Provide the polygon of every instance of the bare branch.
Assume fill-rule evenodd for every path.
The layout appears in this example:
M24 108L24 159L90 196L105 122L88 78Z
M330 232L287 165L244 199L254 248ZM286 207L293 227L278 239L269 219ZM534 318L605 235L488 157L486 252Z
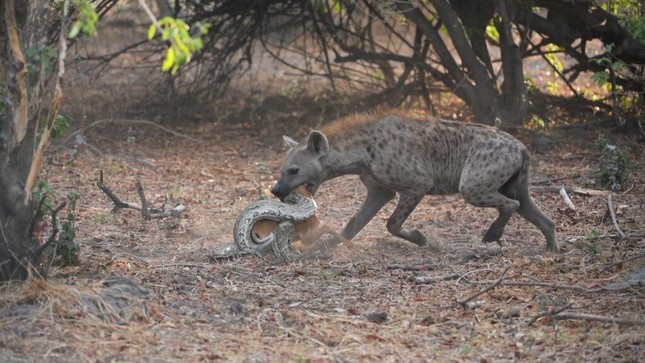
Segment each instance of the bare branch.
M121 209L129 208L141 211L142 218L147 219L155 218L176 217L188 208L184 205L180 204L168 211L164 210L158 210L149 208L143 187L139 181L137 181L136 186L137 191L142 203L141 205L121 201L114 193L111 189L106 186L103 181L103 173L101 169L100 174L100 178L96 185L100 189L112 200L115 205L112 211L113 213Z
M67 204L67 202L63 202L51 212L51 226L52 230L50 236L46 242L38 248L35 254L39 257L45 249L57 242L56 237L59 231L57 215Z
M556 308L549 310L549 311L538 314L531 319L528 324L528 326L530 326L534 324L540 318L548 316L553 317L553 316L558 314L571 307L573 305L570 303L560 308Z
M112 211L114 213L120 209L130 208L132 209L139 210L143 209L139 205L128 203L121 201L111 190L111 189L106 186L103 181L103 172L104 171L100 170L100 178L96 185L100 189L112 200L115 205Z
M511 267L507 267L503 272L499 279L489 286L470 296L464 299L460 300L456 302L463 307L465 310L467 307L467 303L472 300L485 293L500 285L500 284L504 279L506 274L510 268Z
M605 316L583 313L565 312L563 311L571 307L571 303L565 306L565 307L539 314L532 318L528 325L530 326L533 324L539 319L543 317L548 317L554 320L583 320L617 324L622 325L626 325L645 326L645 320L641 320L617 318L610 316Z
M621 237L621 238L625 238L625 235L619 226L617 222L617 219L612 205L611 194L608 194L607 201L609 211L612 221L614 228Z

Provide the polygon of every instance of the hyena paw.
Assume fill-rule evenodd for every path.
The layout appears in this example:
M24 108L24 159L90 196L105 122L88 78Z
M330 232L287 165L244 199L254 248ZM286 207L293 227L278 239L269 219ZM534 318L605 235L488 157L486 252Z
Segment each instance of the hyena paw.
M501 247L500 238L502 237L504 230L503 228L495 228L491 227L484 235L483 240L481 240L485 243L488 243L496 241Z
M409 241L419 246L424 246L428 245L427 239L426 238L420 231L415 229L411 231Z

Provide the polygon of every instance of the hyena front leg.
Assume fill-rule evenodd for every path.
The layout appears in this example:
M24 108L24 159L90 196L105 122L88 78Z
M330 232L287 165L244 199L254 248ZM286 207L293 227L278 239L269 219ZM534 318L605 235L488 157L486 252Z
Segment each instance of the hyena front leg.
M426 237L417 229L409 230L411 229L403 229L402 226L405 221L421 200L424 195L412 194L402 192L404 193L400 193L398 205L393 213L387 221L387 228L389 232L395 236L405 239L419 246L424 246L428 245ZM430 245L434 250L437 246Z
M366 179L362 180L368 191L367 197L363 204L358 211L347 224L342 232L342 236L348 240L353 239L387 202L394 198L395 192L378 185Z

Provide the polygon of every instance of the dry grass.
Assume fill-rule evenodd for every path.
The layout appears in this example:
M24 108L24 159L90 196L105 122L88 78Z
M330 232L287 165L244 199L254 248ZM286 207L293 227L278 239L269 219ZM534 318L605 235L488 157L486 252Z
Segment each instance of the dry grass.
M533 226L515 217L506 229L504 248L479 242L496 212L467 206L458 196L426 197L406 223L434 238L441 251L432 252L389 236L384 224L395 205L390 202L356 238L354 249L342 247L321 257L276 266L251 258L215 263L209 260L209 249L232 241L233 222L247 204L268 193L284 155L280 132L299 138L329 115L349 106L328 105L325 97L298 104L284 97L254 99L230 92L218 103L195 102L166 104L150 91L146 75L108 69L104 80L89 79L82 68L68 82L66 111L82 128L105 118L144 119L163 124L190 137L184 138L141 123L104 123L85 131L88 144L74 151L71 140L55 146L48 178L61 199L70 191L78 192L76 228L82 250L80 266L51 269L48 281L30 279L26 283L4 286L0 292L0 355L2 362L221 361L265 362L516 361L645 361L645 327L576 320L553 321L546 316L529 325L536 315L570 304L567 310L641 321L645 315L645 291L642 285L616 291L590 291L620 281L643 265L644 258L615 263L645 252L645 172L637 169L627 192L612 195L620 228L631 238L620 241L610 238L584 239L594 231L603 236L615 234L603 196L570 196L577 210L569 210L558 194L533 194L538 204L557 224L562 254L547 253L542 235ZM590 175L596 158L591 145L602 130L549 131L554 147L532 157L533 178L542 180L570 175ZM317 196L320 219L340 228L355 213L366 194L357 177L342 177L322 185ZM158 203L170 196L189 207L178 219L145 221L132 209L110 214L111 204L95 185L102 169L106 184L125 201L138 201L134 181L141 180L149 200ZM476 309L463 309L457 302L486 287L475 282L496 280L508 268L504 281L553 283L585 289L500 285L478 297ZM632 159L645 166L644 146L633 136L613 135ZM460 115L463 105L442 94L439 98L444 115ZM461 276L428 284L416 284L413 278L455 275ZM593 177L556 182L594 188ZM577 122L590 115L574 117L553 115L553 119ZM283 85L273 72L266 74L275 88ZM136 63L127 57L119 61L124 68ZM110 45L126 35L118 33L108 38ZM267 164L269 173L258 173L257 164ZM88 46L103 47L94 38ZM531 137L519 135L530 147Z
M273 266L253 258L213 263L208 258L210 248L231 242L233 222L238 213L261 193L267 194L283 156L278 136L254 137L236 123L218 123L199 142L166 134L161 130L142 126L104 125L88 132L88 141L101 153L83 147L74 159L65 147L55 154L50 179L61 195L72 189L82 195L77 208L77 233L82 246L81 266L52 270L48 281L33 279L23 284L5 286L0 295L0 349L4 361L469 361L643 361L645 352L645 328L589 321L540 319L528 326L533 316L570 303L568 310L642 321L645 311L642 285L615 292L529 286L499 286L478 297L478 307L467 311L456 303L484 287L470 282L495 280L508 268L505 281L537 281L594 289L620 280L643 264L643 258L608 266L645 250L644 238L583 240L594 228L604 235L614 234L604 197L571 195L577 210L568 210L558 194L534 194L538 204L558 223L559 241L565 251L558 255L546 252L542 235L533 227L515 217L507 228L504 248L479 242L495 212L467 206L458 197L427 197L407 222L433 237L443 250L436 254L388 236L384 222L395 206L390 202L358 237L355 249L340 248L322 257ZM136 201L135 180L141 180L150 200L160 202L169 194L189 207L179 220L144 221L135 210L111 214L109 201L95 185L99 168L105 171L105 182L124 199ZM545 155L534 155L534 178L543 178L588 173L594 156L588 146L595 135L591 132L570 139L562 134L564 144ZM321 219L340 228L359 206L366 193L355 176L328 181L317 193ZM614 195L619 223L628 236L642 235L645 222L643 172L637 171L630 191ZM122 298L105 297L112 279L123 275L148 291L133 297L119 289ZM415 284L413 277L455 274L462 276L425 285ZM642 147L623 137L622 141L632 157L642 155ZM179 130L197 138L204 136L197 126ZM256 172L258 162L269 166L269 175ZM117 307L115 301L129 302Z

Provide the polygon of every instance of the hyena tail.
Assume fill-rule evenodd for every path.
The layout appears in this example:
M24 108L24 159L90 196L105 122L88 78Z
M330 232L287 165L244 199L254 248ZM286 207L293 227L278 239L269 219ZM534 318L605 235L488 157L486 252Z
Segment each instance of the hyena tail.
M516 212L525 219L539 228L544 235L546 239L548 249L555 252L559 250L556 240L555 223L542 212L530 196L529 191L529 170L530 158L527 150L522 150L522 168L514 175L500 188L500 192L507 197L519 201L520 205Z

